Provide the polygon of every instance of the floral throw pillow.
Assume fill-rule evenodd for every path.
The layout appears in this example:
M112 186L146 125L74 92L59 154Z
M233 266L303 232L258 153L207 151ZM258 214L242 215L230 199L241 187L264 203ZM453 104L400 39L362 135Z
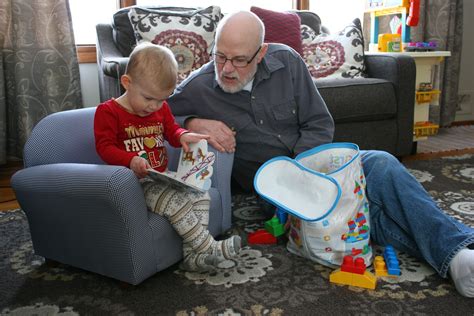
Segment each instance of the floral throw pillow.
M178 81L180 82L186 78L192 71L199 68L209 61L214 42L215 31L218 23L221 18L221 11L219 6L211 6L207 8L184 11L178 10L174 11L169 9L164 10L156 9L149 9L137 7L133 8L129 11L129 18L134 31L137 43L144 41L150 42L168 47L173 52L178 63Z
M326 78L331 78L335 79L348 78L365 77L364 50L364 43L361 24L359 19L355 19L352 23L348 25L341 31L334 34L318 34L308 26L304 25L301 26L301 32L303 51L303 57L311 74L315 79Z

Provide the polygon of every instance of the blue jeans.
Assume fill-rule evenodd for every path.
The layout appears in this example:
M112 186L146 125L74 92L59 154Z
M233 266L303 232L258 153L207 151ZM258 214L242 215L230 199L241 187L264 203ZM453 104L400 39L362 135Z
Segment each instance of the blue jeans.
M415 257L426 260L442 277L446 277L452 258L462 249L469 245L474 243L474 229L463 224L441 211L435 202L418 182L395 157L385 152L377 151L361 151L363 168L366 178L371 224L371 238L374 243L384 246L388 244Z

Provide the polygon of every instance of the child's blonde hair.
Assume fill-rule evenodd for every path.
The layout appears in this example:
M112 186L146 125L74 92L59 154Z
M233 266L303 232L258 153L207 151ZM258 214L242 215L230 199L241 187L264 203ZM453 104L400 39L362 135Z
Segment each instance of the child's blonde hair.
M164 90L174 89L177 83L178 73L178 65L171 50L163 46L146 42L137 45L133 50L130 56L125 73L136 80L140 80L140 78L147 80L153 80L156 85L157 89Z

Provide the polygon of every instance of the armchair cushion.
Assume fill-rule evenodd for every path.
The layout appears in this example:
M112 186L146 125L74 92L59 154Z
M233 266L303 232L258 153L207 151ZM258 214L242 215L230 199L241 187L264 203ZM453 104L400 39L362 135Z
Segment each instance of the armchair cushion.
M129 17L137 42L147 41L168 47L174 54L178 63L178 80L179 82L185 79L191 71L199 68L209 61L213 46L216 27L221 17L220 7L216 6L210 6L209 8L186 11L159 10L136 7L132 8L129 12Z
M322 78L329 78L333 79L365 77L364 50L364 42L360 20L356 18L352 23L348 25L341 31L331 35L323 33L318 35L318 31L308 26L302 26L301 31L301 36L303 43L303 57L312 76L317 79Z

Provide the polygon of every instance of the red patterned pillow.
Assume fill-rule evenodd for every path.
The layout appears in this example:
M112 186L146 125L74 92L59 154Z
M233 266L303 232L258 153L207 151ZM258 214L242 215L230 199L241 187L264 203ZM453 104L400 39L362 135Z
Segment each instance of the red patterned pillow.
M263 22L265 26L265 37L264 41L267 43L281 43L290 46L302 56L303 55L302 42L300 32L301 19L296 13L290 12L279 12L260 8L252 6L251 8L251 12L255 13Z

